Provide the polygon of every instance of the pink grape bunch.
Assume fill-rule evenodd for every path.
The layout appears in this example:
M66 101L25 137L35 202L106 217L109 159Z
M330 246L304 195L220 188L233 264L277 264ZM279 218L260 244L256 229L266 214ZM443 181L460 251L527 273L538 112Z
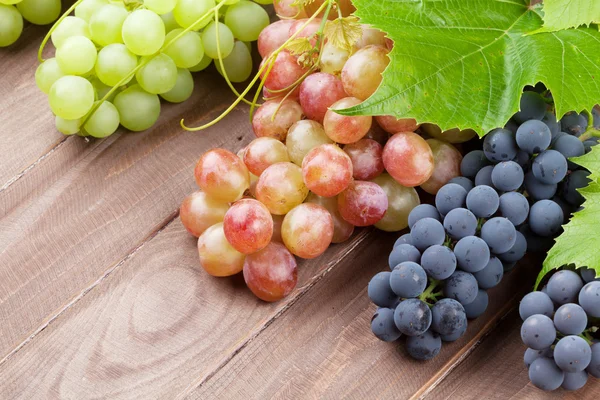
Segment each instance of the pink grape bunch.
M265 101L253 115L252 125L256 138L236 154L224 149L212 149L202 155L195 168L195 178L200 190L187 197L181 207L180 217L187 230L198 238L198 249L201 265L210 275L222 277L242 272L247 285L256 296L265 301L277 301L289 294L297 284L297 258L312 259L322 255L332 243L343 243L351 237L356 227L374 226L385 231L399 231L408 227L408 215L420 202L416 187L433 194L449 180L460 174L461 154L451 143L434 138L447 138L456 143L469 139L473 134L439 132L432 126L423 126L418 130L433 138L427 139L415 132L419 127L415 120L381 116L341 116L334 110L358 104L373 93L381 81L381 74L387 65L390 43L381 32L365 26L353 53L344 56L340 50L330 46L328 62L304 77L302 83L290 92L285 91L306 72L296 56L284 50L279 53L268 75L263 76ZM258 50L266 58L307 21L280 20L266 27L258 38Z

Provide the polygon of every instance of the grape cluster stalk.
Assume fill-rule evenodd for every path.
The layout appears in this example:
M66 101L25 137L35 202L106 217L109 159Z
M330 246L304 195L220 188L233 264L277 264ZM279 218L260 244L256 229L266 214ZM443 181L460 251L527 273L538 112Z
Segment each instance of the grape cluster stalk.
M600 122L600 113L596 107L591 114L569 112L558 122L553 112L551 93L539 86L538 91L526 90L522 96L519 110L505 126L488 132L481 144L482 148L466 153L460 165L460 175L449 180L436 194L435 205L423 204L413 209L408 218L410 232L398 238L389 257L390 271L378 272L368 285L368 295L378 308L370 323L373 333L382 341L395 341L405 336L406 351L417 360L429 360L439 354L443 343L457 340L466 332L469 319L477 318L486 311L489 300L487 290L496 286L527 252L547 252L574 211L581 209L584 199L576 190L589 184L589 172L568 159L590 151L597 144ZM581 278L571 271L556 273L547 286L551 300L542 292L535 292L524 299L522 304L524 320L537 312L538 302L549 305L542 314L525 323L529 328L523 339L530 348L525 356L545 358L530 369L531 380L538 387L552 391L562 384L564 389L575 390L585 383L588 374L582 372L587 365L575 371L578 377L565 375L564 383L556 365L547 360L556 337L551 335L557 322L549 319L554 312L553 302L560 305L572 302L583 285L575 283ZM556 314L565 317L563 335L586 334L585 339L574 339L589 355L592 351L580 341L593 339L588 335L599 328L590 326L582 313L579 322L569 320L576 306L570 305ZM583 301L589 316L596 318L600 315L600 305L594 296L600 296L596 282L586 289ZM545 341L539 345L540 334L537 330L544 326ZM594 271L585 269L586 280L594 279ZM571 279L571 283L554 285L558 279ZM561 338L563 345L573 339ZM581 329L570 329L576 322Z
M261 5L268 1L228 0L127 0L119 1L97 0L79 0L59 18L42 43L38 55L40 62L35 74L36 84L47 95L50 107L55 116L56 128L64 134L104 138L114 133L120 125L131 131L143 131L155 124L160 115L161 99L173 103L183 102L192 95L194 84L192 73L203 70L213 63L232 89L232 82L244 82L252 73L251 45L269 23L269 16ZM44 60L42 56L45 46L50 39L55 49L54 57Z

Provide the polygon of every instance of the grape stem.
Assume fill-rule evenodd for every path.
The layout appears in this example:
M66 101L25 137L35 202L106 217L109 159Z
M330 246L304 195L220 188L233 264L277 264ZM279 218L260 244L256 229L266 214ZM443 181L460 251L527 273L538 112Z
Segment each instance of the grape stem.
M262 73L268 68L268 72L270 72L279 53L293 40L298 36L301 31L305 28L328 6L336 0L328 0L323 3L311 17L307 19L303 25L293 34L281 46L271 53L263 65L246 88L228 108L216 118L208 123L197 127L187 127L183 118L179 121L182 128L188 131L196 131L203 130L214 125L219 122L233 110L252 89L252 88L261 77ZM261 90L268 75L266 75L259 86L259 89L256 93L253 104L251 107L250 114L251 116L256 104L256 101ZM223 0L220 4L224 3L227 0Z
M589 127L587 129L579 138L582 142L589 139L593 137L600 137L600 129L594 127L593 122L593 116L586 110L585 110L581 113L586 115L588 120L588 125Z
M219 32L219 17L218 12L215 12L215 28L216 38L217 52L219 64L221 68L221 72L223 76L229 87L236 96L240 97L239 92L235 88L228 77L227 73L225 69L219 41L218 38L220 37ZM243 102L249 105L252 105L252 103L244 98L246 96L241 96ZM220 9L220 4L219 7Z
M60 18L55 22L44 38L40 45L38 52L38 59L40 63L43 63L44 61L42 54L46 44L51 37L51 35L62 21L72 12L76 9L75 8L84 0L77 0L66 12L62 14Z
M441 281L433 279L430 279L430 283L429 285L425 290L419 297L420 300L428 304L429 304L428 300L432 300L432 302L434 302L438 300L435 298L442 294L442 292L439 292L433 293L436 288L440 285Z
M98 108L106 100L120 87L126 84L130 80L131 80L136 73L150 61L161 53L191 30L205 19L218 11L228 0L222 0L214 7L209 10L201 17L161 47L161 49L154 54L145 58L122 79L106 93L104 97L95 103L86 116L81 125L83 126L87 120Z
M287 93L280 102L278 106L271 117L271 121L274 121L277 114L285 101L307 77L315 71L320 62L322 56L324 43L323 36L324 38L324 31L329 14L334 3L337 4L337 0L327 2L327 8L325 9L323 17L316 33L317 39L314 47L307 53L309 57L316 51L318 52L317 59L310 69L297 80L286 88L276 91L279 92L287 90ZM338 5L338 13L341 17L341 12ZM252 116L252 111L249 115Z
M591 346L593 343L593 339L590 334L586 331L585 331L580 335L578 335L582 338Z

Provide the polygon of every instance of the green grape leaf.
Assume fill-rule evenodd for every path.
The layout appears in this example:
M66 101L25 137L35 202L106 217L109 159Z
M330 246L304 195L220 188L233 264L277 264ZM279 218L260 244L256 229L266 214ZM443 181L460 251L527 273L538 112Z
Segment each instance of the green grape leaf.
M383 80L375 94L357 106L337 112L344 115L393 115L399 118L415 118L419 123L430 122L437 124L442 130L473 128L481 136L492 129L504 125L518 109L521 92L524 86L542 81L551 90L559 117L571 110L591 110L600 97L600 33L597 29L583 28L531 34L542 27L541 5L528 6L526 0L474 0L452 1L426 0L353 0L362 23L369 24L386 32L395 44L390 56L391 61L383 76Z
M595 270L596 276L600 276L600 253L598 249L600 245L600 194L600 148L594 147L590 153L570 160L588 169L591 173L590 177L592 181L588 186L578 190L586 198L582 210L575 213L569 223L564 226L564 232L557 238L556 242L548 254L544 262L535 284L536 288L548 272L564 265L574 264L576 268L587 267Z
M543 31L556 31L590 24L600 22L600 1L594 0L544 0L543 6L544 14L544 22Z

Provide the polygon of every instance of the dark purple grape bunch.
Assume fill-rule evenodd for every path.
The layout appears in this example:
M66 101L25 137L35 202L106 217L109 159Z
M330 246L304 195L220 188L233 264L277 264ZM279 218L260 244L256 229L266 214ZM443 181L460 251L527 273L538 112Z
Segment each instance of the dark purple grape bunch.
M515 227L515 223L503 216L494 217L500 206L500 195L490 186L474 186L470 180L463 178L443 186L436 196L435 205L423 204L413 208L408 218L410 233L403 235L397 240L389 257L390 272L381 272L374 276L368 287L369 298L379 307L372 321L371 327L374 334L383 341L394 341L406 335L406 350L414 359L428 360L438 355L443 342L453 342L465 333L469 319L477 318L486 311L489 300L487 291L500 283L505 271L511 269L525 254L527 247L526 239ZM512 192L522 197L526 205L528 201L518 193ZM511 216L515 211L510 207Z
M561 388L572 391L584 387L591 377L600 378L600 336L598 331L600 327L600 279L592 269L583 268L576 271L565 269L555 272L541 291L535 291L526 295L520 303L519 312L523 322L521 329L521 338L527 349L524 354L524 362L529 371L530 382L542 390L551 391Z
M499 213L513 222L526 237L529 251L544 252L548 250L570 216L582 206L584 199L577 189L584 187L590 182L589 171L569 161L569 158L583 155L596 145L598 138L588 133L588 114L567 113L559 122L553 113L547 110L547 103L541 95L533 91L524 91L519 110L504 128L494 129L483 140L483 150L475 150L465 155L461 165L462 178L455 178L456 183L470 184L468 177L475 186L490 186L500 195ZM596 108L592 112L594 125L600 129L600 114Z
M483 150L476 150L466 154L461 164L461 176L453 179L439 190L435 199L435 206L424 204L413 209L408 220L411 231L398 239L389 258L390 272L380 272L369 282L368 295L379 308L372 319L371 330L381 340L394 341L405 335L407 353L419 360L429 360L438 354L444 341L455 341L467 330L467 320L484 314L489 302L487 290L497 285L505 273L511 270L527 251L544 251L550 248L566 218L583 200L576 189L587 184L586 171L568 163L567 157L585 154L577 135L584 135L587 129L587 118L574 118L569 113L559 124L553 114L546 111L547 103L540 93L525 91L521 100L521 109L504 128L491 131L483 140ZM558 138L563 136L571 139L564 139L557 145ZM570 133L561 135L561 127Z

